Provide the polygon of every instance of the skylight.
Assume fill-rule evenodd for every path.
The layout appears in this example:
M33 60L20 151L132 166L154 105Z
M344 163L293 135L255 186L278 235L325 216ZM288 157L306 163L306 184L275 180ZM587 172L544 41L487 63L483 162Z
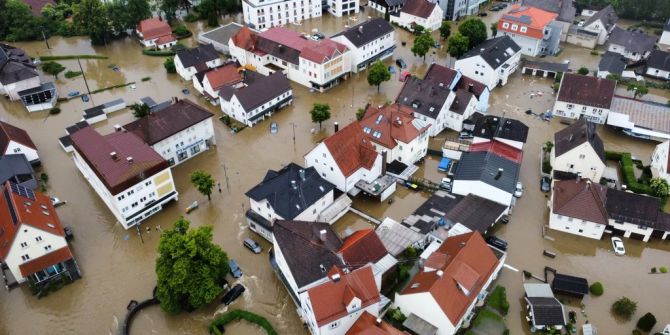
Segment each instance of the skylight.
M380 131L376 131L373 133L373 137L378 138L380 138L382 134L382 132Z
M380 124L381 121L383 117L383 115L379 115L376 120L375 123L376 124Z
M364 126L364 132L368 134L370 134L371 130L371 128L366 126L365 128Z

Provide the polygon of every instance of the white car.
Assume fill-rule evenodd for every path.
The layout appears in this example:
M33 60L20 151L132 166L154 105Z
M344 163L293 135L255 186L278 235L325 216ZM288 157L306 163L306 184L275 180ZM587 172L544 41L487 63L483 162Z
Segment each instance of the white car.
M624 245L622 239L618 237L612 237L611 240L615 255L622 256L626 253Z
M518 181L516 185L516 189L514 193L514 196L518 198L522 197L523 193L523 186L522 182Z

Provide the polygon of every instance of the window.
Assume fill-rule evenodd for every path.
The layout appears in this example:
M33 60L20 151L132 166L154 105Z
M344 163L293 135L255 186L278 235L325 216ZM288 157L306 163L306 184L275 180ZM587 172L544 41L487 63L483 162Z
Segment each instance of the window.
M509 23L505 22L504 22L502 26L504 29L510 28L509 27Z
M38 242L42 241L42 237L41 236L37 236L35 239L37 243Z
M50 251L52 250L52 246L50 245L48 245L44 247L45 252L46 251Z
M580 159L584 159L585 158L585 154L580 154L579 157Z
M12 152L17 153L21 151L21 149L20 148L16 148L12 150L14 151Z
M27 254L23 255L21 257L23 261L29 260L30 258L31 257Z
M26 246L28 245L27 242L23 242L20 244L22 248L28 247Z
M339 321L335 321L337 322L334 322L329 325L329 329L334 329L338 327L339 325Z
M523 26L520 28L520 32L522 33L526 33L527 31L527 27Z
M184 151L183 151L179 153L178 156L179 161L182 161L186 159L187 157L188 159L188 154Z
M513 24L511 28L513 31L517 31L518 27L518 25L514 24Z

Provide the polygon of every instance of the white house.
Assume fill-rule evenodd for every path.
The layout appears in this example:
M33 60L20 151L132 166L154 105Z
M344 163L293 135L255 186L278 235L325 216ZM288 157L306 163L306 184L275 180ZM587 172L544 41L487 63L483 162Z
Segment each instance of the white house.
M40 78L35 65L30 57L21 49L4 44L0 44L0 94L8 96L10 100L18 100L20 97L19 92L40 86Z
M18 92L21 101L29 112L41 111L50 109L56 106L58 98L58 92L53 82L45 82L36 87L24 90Z
M472 142L473 144L486 143L493 141L502 142L515 148L521 150L526 142L528 137L529 127L519 120L490 115L478 118L473 129L473 137Z
M574 180L558 180L553 182L553 190L550 201L548 203L550 211L549 226L552 229L593 239L601 239L609 222L609 218L605 207L605 203L607 191L606 187L585 178Z
M17 154L23 154L32 166L40 165L40 161L37 150L35 145L26 131L2 121L0 121L0 155Z
M499 85L503 86L507 83L508 77L518 69L520 63L521 49L509 36L501 36L487 40L474 48L465 54L456 61L454 68L467 76L486 84L489 90L491 90Z
M351 27L332 37L333 40L347 46L351 53L351 72L355 73L364 69L376 61L385 59L391 57L395 48L395 36L393 27L388 22L381 18L374 18L352 27Z
M670 51L653 50L650 55L647 61L646 75L665 80L670 80Z
M550 161L552 168L558 171L567 172L581 176L583 178L588 178L594 181L600 181L606 166L604 145L597 133L595 124L589 122L584 119L580 120L556 133L554 137L554 145L551 152Z
M561 37L562 25L556 22L557 14L543 10L539 8L523 6L517 4L512 6L510 11L501 17L497 25L497 37L504 36L509 36L521 49L521 53L528 56L535 57L541 55L553 55L557 52Z
M609 217L608 225L607 229L617 235L647 242L653 237L664 239L670 238L670 227L668 223L669 214L662 212L661 199L645 195L613 189L607 189L606 209Z
M618 20L618 17L612 5L609 5L593 15L586 21L581 29L589 32L597 36L597 44L602 46L606 42L610 33Z
M447 128L457 131L462 130L463 122L470 116L466 114L462 115L449 110L457 96L453 90L459 77L461 76L460 72L451 71L451 77L442 77L443 82L436 82L412 76L407 78L396 100L396 103L412 107L415 117L431 125L428 134L432 137L436 136ZM436 64L430 67L442 67Z
M49 197L39 192L35 192L22 186L7 181L0 189L3 195L0 199L0 232L0 261L5 264L16 282L20 284L27 282L38 288L48 285L51 280L66 277L73 281L80 277L79 269L66 240L62 225Z
M607 44L608 46L608 51L619 53L631 62L636 62L647 58L656 45L657 38L637 30L627 30L615 26L611 31Z
M229 63L221 67L209 70L203 73L198 73L192 77L194 88L207 99L211 103L215 105L219 103L219 91L227 86L241 87L243 78L239 66L235 63Z
M351 51L343 44L328 38L317 41L308 38L292 30L282 27L275 27L258 34L254 33L248 27L244 27L228 41L231 57L242 65L249 67L265 76L278 71L286 74L289 80L296 82L313 90L322 92L336 85L343 79L347 78L351 70Z
M656 177L660 177L664 179L670 183L670 166L669 162L670 158L669 151L670 145L670 141L665 141L665 142L658 144L655 148L651 158L651 162L652 174Z
M258 73L247 71L242 85L228 85L223 87L219 92L219 101L222 112L247 126L251 127L285 107L291 104L293 100L293 93L289 81L284 74L280 72L276 72L266 77Z
M190 81L196 73L219 67L223 64L223 60L219 56L213 45L209 44L200 45L195 48L178 51L174 58L174 62L177 73L185 80Z
M273 0L269 1L263 0L242 0L243 19L245 24L254 29L263 31L273 27L287 25L293 23L300 23L305 20L322 16L322 0Z
M662 35L659 39L658 44L657 44L660 50L669 51L670 51L670 20L669 18L663 29Z
M474 0L470 1L458 0L446 0L444 1L438 1L437 3L441 8L444 14L444 19L447 20L456 21L467 16L475 14L479 12L481 5L487 1L481 0Z
M615 95L612 101L611 108L607 118L607 125L618 128L625 134L630 136L653 141L662 142L666 141L670 139L670 130L669 123L664 121L670 117L670 105L648 100L635 99L631 97L627 97Z
M557 15L554 25L555 25L559 28L561 32L560 41L566 41L569 29L574 24L577 11L573 1L559 0L521 0L521 6L530 7L535 7L540 9Z
M567 324L564 307L560 301L555 298L550 284L542 283L523 283L525 294L524 299L526 303L527 311L527 319L534 330L543 330L551 328L561 330Z
M399 13L392 13L389 21L413 32L414 25L419 25L423 27L428 31L434 31L439 29L444 15L443 10L435 3L430 2L426 0L407 0Z
M154 47L160 49L165 49L176 45L177 41L176 37L172 33L171 28L167 22L165 22L158 18L149 18L139 22L136 28L136 33L138 36L141 44L145 47Z
M359 12L360 0L328 0L328 12L333 15L337 17L347 16L356 14Z
M584 118L589 121L600 124L604 124L607 118L609 112L616 87L617 81L606 79L569 73L564 73L553 110L554 114L563 118L577 120L575 119Z
M597 77L605 79L610 75L615 75L622 76L627 64L627 62L625 58L619 54L614 52L606 51L602 56L598 66Z
M487 245L478 231L450 237L445 241L431 254L405 288L396 294L394 302L406 316L416 322L407 322L408 325L415 324L430 325L431 333L442 335L454 335L473 318L475 306L485 300L490 288L491 284L497 277L506 257L505 253ZM422 333L417 329L409 329L414 333Z
M368 2L368 6L381 14L392 13L397 13L401 9L405 2L404 0L372 0Z
M132 132L119 131L103 136L90 127L86 127L70 134L74 150L72 158L83 176L110 210L118 222L126 229L136 226L152 215L160 211L164 205L173 200L178 200L178 193L175 188L169 163Z
M213 114L189 100L184 99L177 101L165 108L134 121L121 127L116 127L118 131L128 131L133 133L141 139L172 166L177 165L207 150L216 144L213 123Z

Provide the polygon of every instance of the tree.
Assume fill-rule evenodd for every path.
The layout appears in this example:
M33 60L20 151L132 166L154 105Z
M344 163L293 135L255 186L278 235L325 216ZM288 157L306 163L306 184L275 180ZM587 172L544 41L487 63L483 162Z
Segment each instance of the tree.
M664 178L658 177L655 178L651 179L650 184L651 190L652 188L653 195L662 199L666 199L670 193L670 186Z
M129 28L130 22L130 13L127 7L127 0L112 0L104 2L104 7L106 11L106 14L109 19L109 24L113 33L115 34L119 34L123 32Z
M174 62L174 58L172 57L168 57L163 64L168 74L169 73L176 73L176 68Z
M180 4L180 0L159 0L159 9L164 12L166 20L170 23L175 19L176 15L175 13L177 9L178 9Z
M653 314L648 312L648 313L644 314L638 321L636 327L637 325L637 328L641 329L646 332L650 332L655 325L657 321L654 315Z
M416 56L420 56L424 58L423 59L425 62L425 57L428 52L430 48L434 46L435 42L430 33L426 31L414 39L414 43L411 49L412 53Z
M147 0L127 0L128 22L127 28L134 28L139 22L152 16L151 10L151 6Z
M174 228L164 231L161 235L158 248L159 257L156 261L157 287L156 295L160 303L161 309L167 313L174 314L183 310L192 311L215 300L221 294L226 275L229 271L227 254L217 245L212 242L212 226L204 226L193 229L189 229L190 223L181 217L175 224Z
M85 34L89 35L92 44L97 45L107 44L105 43L111 38L112 30L106 9L102 2L99 0L81 0L81 2L76 6L74 16L74 23L78 30Z
M413 24L412 25L412 30L413 34L418 35L416 36L423 34L426 30L424 26L415 23Z
M604 288L601 282L594 282L589 288L590 293L594 295L595 296L601 296L604 292Z
M589 69L585 67L580 67L577 72L578 74L583 75L588 75L589 73Z
M42 37L41 32L39 18L33 17L30 7L26 4L19 0L9 0L1 2L0 6L5 7L0 9L0 40L15 41L35 40Z
M356 113L356 119L359 121L361 121L365 115L366 110L363 108L358 108L357 112Z
M632 83L627 86L627 91L634 91L634 98L641 97L647 94L649 90L648 89L644 84Z
M369 85L373 86L377 86L378 93L380 90L380 86L382 82L391 80L391 75L389 70L387 66L379 60L372 64L368 71L367 82L368 80Z
M314 104L310 112L311 116L312 123L319 123L319 128L321 131L321 126L324 121L330 119L331 115L330 110L330 106L327 104L318 103L314 103Z
M463 36L467 37L469 42L468 46L468 50L469 50L485 41L488 37L487 32L487 28L485 24L480 19L476 18L469 18L459 26L458 30Z
M450 22L445 20L444 22L443 20L439 29L440 37L441 35L442 40L447 40L451 33L451 26Z
M132 114L137 118L142 118L150 114L150 110L149 106L143 103L135 103L131 105L128 108L132 110Z
M492 22L490 25L491 34L492 36L496 36L497 34L497 22Z
M637 306L637 302L633 301L626 297L622 297L615 302L612 306L613 313L617 315L625 318L629 318L635 313Z
M211 201L211 195L214 185L214 181L211 175L201 170L197 170L192 173L190 178L192 183L198 190L202 194L207 196L209 201Z
M66 68L62 65L59 63L51 61L42 64L42 70L46 73L52 75L57 79L58 79L58 74L65 70Z
M467 37L457 32L448 39L448 52L451 57L458 58L465 54L468 50L469 41Z

